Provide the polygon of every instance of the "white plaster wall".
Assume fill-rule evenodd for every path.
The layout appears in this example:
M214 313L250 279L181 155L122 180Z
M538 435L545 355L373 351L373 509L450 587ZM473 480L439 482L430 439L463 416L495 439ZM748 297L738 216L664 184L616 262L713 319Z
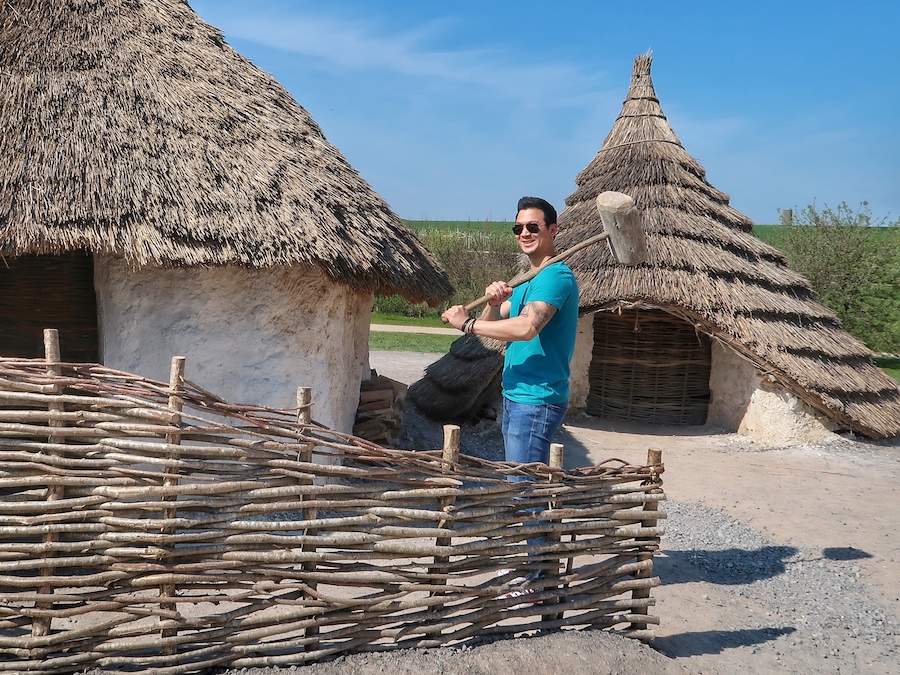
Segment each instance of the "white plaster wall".
M732 350L713 340L712 345L712 365L710 381L711 399L708 418L709 423L751 438L762 443L774 445L833 440L832 426L826 418L789 392L775 388L764 382L758 370Z
M321 271L296 268L251 269L237 268L133 268L120 259L97 256L95 262L95 284L98 300L101 360L107 366L168 382L172 356L186 356L186 378L232 402L284 407L295 406L297 386L312 387L313 419L335 430L351 432L358 402L360 382L369 377L368 334L373 297L329 280Z
M583 410L586 405L586 400L590 391L589 370L592 358L594 342L593 327L594 314L590 313L579 317L577 328L575 347L571 364L569 410Z
M723 347L719 341L711 340L711 369L709 385L711 395L707 418L707 423L719 426L728 431L736 432L749 406L753 393L758 386L757 371L753 366L730 349Z

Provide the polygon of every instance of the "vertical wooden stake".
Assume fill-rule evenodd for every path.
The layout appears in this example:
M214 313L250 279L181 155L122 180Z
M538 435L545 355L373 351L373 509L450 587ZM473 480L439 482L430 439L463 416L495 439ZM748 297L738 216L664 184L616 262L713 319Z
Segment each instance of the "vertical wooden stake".
M296 396L298 411L297 425L306 426L311 423L311 413L312 391L310 387L298 387ZM307 642L304 648L307 651L314 651L318 649L320 643L315 639L319 634L319 626L310 626L305 629L304 636L312 642ZM302 462L311 463L313 459L314 444L309 442L299 454L298 460ZM315 520L317 516L317 508L311 507L302 509L302 516L304 520ZM308 561L301 564L303 570L311 573L315 573L316 565L314 561ZM301 551L308 552L315 552L317 546L306 543L301 546ZM317 529L308 528L304 531L304 535L313 536L319 533ZM314 592L318 584L312 580L307 580L308 587ZM302 496L301 502L308 497Z
M636 579L650 578L653 576L652 561L655 552L651 550L637 553L638 562L651 561L651 567L640 571L635 574ZM648 449L647 466L652 468L662 466L662 450ZM652 469L652 476L648 484L656 485L647 490L644 494L658 494L662 492L661 481L657 472ZM632 599L650 599L650 587L632 590ZM633 630L646 631L649 624L642 622L632 622L629 628ZM654 511L658 509L658 502L652 501L645 501L643 511ZM632 608L632 614L648 614L650 609L646 606ZM654 519L641 521L641 527L656 527L658 521Z
M453 468L458 462L460 451L460 426L447 424L443 426L444 440L442 452L442 472L448 474L453 472ZM435 556L434 565L430 572L436 574L446 575L448 570L449 556ZM447 513L455 501L453 496L439 498L438 503L440 510ZM436 546L450 546L452 542L452 536L445 537L441 536L436 538ZM443 529L448 527L446 519L439 522L438 527ZM432 584L445 585L447 580L432 580Z
M179 468L173 464L181 457L176 447L181 444L181 414L183 409L184 379L186 357L176 356L171 359L168 405L173 414L171 425L174 429L166 434L167 453L166 458L170 463L165 467L164 487L177 486L179 482ZM177 515L177 495L163 495L162 500L166 505L164 511L164 521L173 521ZM165 583L160 585L160 595L165 598L175 598L177 593L176 584ZM161 609L165 612L177 613L177 603L173 601L160 602ZM162 639L177 636L177 628L163 628L160 633ZM176 531L174 526L164 525L162 529L162 535L172 535ZM175 654L178 647L164 646L162 652L167 655ZM167 545L166 548L168 561L172 561L168 553L175 546Z
M297 392L298 420L298 424L303 425L309 425L311 422L311 412L310 407L312 399L311 387L298 387Z
M456 425L444 425L443 429L444 437L444 442L442 452L442 458L444 462L443 469L444 473L452 473L452 466L458 462L460 451L460 427Z
M564 445L557 443L551 443L550 448L549 467L562 469L564 461ZM562 618L562 613L543 614L542 619L546 621L554 621ZM556 533L551 533L547 535L547 542L551 545L560 541L560 535ZM554 575L558 578L562 567L562 561L558 560ZM554 474L550 474L550 482L560 482L560 478ZM551 511L558 506L555 500L548 503L548 507ZM549 605L556 604L560 601L558 599L551 601L544 601L544 606ZM550 522L558 522L558 520L554 520Z
M549 466L553 468L563 468L564 448L563 444L555 443L551 443L550 448L550 461ZM554 476L550 479L555 482L559 482L559 479Z
M43 333L45 356L47 364L46 373L50 375L61 375L59 335L57 329L45 329ZM48 424L51 431L48 437L48 444L61 444L65 442L65 437L53 434L52 429L61 427L66 424L60 419L54 419L52 413L64 411L64 404L54 401L47 406L51 414ZM52 619L39 616L34 619L32 626L32 634L37 637L46 636L50 631ZM47 489L46 502L53 502L64 498L64 485L49 484ZM50 532L43 536L44 545L50 545L58 541L58 534ZM39 595L51 595L54 591L53 584L40 584ZM52 577L55 572L55 567L42 567L41 572L41 577ZM35 605L40 609L50 609L53 603L49 601L39 600ZM57 395L62 393L62 385L53 385L53 394ZM48 558L55 557L55 553L51 550L47 550L44 555ZM53 454L60 454L57 450Z

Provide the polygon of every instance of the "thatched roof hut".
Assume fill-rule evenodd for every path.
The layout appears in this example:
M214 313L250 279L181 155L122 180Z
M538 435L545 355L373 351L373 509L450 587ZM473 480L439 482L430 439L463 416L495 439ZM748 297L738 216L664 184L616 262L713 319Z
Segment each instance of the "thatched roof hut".
M353 326L354 338L337 340L364 353L349 360L367 361L366 337L372 294L400 294L412 301L438 302L452 291L448 279L434 258L323 134L311 116L275 80L225 44L222 33L203 22L182 0L102 0L68 3L39 0L9 0L0 12L0 250L7 275L32 295L0 298L6 332L0 335L0 353L18 334L47 326L47 311L33 311L53 295L57 306L81 306L80 318L57 316L64 351L92 329L89 306L95 290L100 322L113 331L124 307L115 299L124 279L158 303L203 288L248 317L260 303L268 308L267 323L282 322L277 330L292 332L284 316L291 313L323 342ZM102 325L95 353L112 365L141 373L111 342ZM304 304L269 307L308 289L314 289ZM232 339L257 332L254 324L238 320ZM74 286L86 287L76 303L58 299ZM256 292L280 286L280 297L248 296L252 285ZM203 313L210 301L201 292L189 311ZM303 351L292 339L280 350ZM65 327L77 324L73 339L65 337ZM69 271L57 274L48 268L62 265ZM149 338L129 352L148 348ZM242 401L242 391L224 391ZM165 341L161 349L182 347Z
M194 266L234 264L256 268L299 265L318 268L336 281L380 294L401 294L414 301L436 301L452 292L433 257L327 139L310 115L271 77L227 45L219 31L206 24L181 0L102 0L80 3L10 0L0 15L0 66L4 75L0 99L0 156L4 165L0 193L0 250L5 256L81 250L116 255L137 265Z
M559 217L558 251L603 229L594 201L599 193L612 189L632 196L640 212L650 254L649 262L632 268L614 264L606 247L596 246L577 253L568 261L579 282L584 337L573 361L572 403L601 416L638 421L694 424L708 421L763 437L776 431L763 409L778 398L780 407L796 412L800 400L832 429L846 429L875 439L900 435L900 391L896 382L873 364L871 351L844 330L834 313L814 299L809 282L786 266L783 254L751 235L752 222L729 205L729 197L706 182L704 169L684 149L664 115L650 77L651 57L647 54L636 58L630 90L619 116L597 155L576 178L577 186ZM436 400L438 380L410 388L411 395Z

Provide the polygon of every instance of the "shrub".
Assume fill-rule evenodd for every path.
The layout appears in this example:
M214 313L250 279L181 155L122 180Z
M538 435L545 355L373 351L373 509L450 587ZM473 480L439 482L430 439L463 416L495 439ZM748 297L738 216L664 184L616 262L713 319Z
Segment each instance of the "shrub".
M399 296L377 297L374 306L376 311L414 317L438 315L447 307L454 304L465 304L483 295L485 287L494 280L509 280L520 268L520 250L511 232L499 234L486 228L480 231L434 228L417 229L417 234L425 245L435 256L447 272L455 291L450 300L438 309L429 308L425 303L412 305Z
M464 304L482 295L486 286L494 280L508 280L519 269L520 250L511 233L507 235L469 231L428 229L420 233L424 244L434 253L448 274L455 290L449 304Z
M900 226L900 222L889 222L884 218L873 221L867 202L862 202L859 209L853 210L844 202L835 208L807 206L795 220L794 225L783 229L779 243L790 267L803 275L810 281L818 299L837 314L846 329L875 351L900 352Z
M376 296L373 311L387 314L393 314L410 317L422 317L434 315L437 311L429 307L426 303L412 304L399 295L393 295L391 296Z

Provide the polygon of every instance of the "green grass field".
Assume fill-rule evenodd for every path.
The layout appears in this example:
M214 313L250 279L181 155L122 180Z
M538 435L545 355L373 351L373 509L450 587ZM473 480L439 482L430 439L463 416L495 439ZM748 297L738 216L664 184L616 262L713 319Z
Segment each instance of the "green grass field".
M372 331L369 335L369 351L401 351L442 354L448 352L453 341L457 339L460 335L440 335L409 333L379 332Z
M876 357L874 360L877 365L889 375L900 382L900 358L884 357Z
M780 225L754 225L752 234L770 245L780 249L780 244L785 232L790 228ZM870 230L880 237L900 237L900 229L893 227L874 227ZM894 238L894 242L898 241Z
M439 317L411 317L399 314L376 312L372 312L371 324L396 325L430 327L447 327L441 321Z
M753 235L776 248L779 248L779 243L781 238L781 234L785 228L784 226L776 225L754 225L752 232Z
M410 229L417 230L457 230L465 232L473 232L497 234L509 234L513 223L512 221L442 221L420 220L404 220L403 221Z

